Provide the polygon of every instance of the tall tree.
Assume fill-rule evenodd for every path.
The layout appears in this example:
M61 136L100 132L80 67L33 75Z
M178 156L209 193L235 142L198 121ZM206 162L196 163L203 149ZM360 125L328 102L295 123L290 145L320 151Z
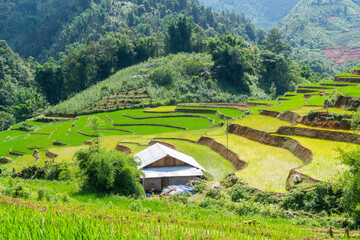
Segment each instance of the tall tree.
M192 26L192 21L191 19L184 16L180 16L177 20L173 21L168 28L167 32L166 43L167 48L169 53L188 52L192 51L191 50L191 46Z
M50 104L54 104L58 103L61 99L61 95L63 86L63 77L61 67L57 65L53 58L50 58L48 62L47 61L44 65L40 65L36 66L35 71L35 80L40 87L43 91L47 99Z
M265 49L266 49L274 53L279 54L288 52L291 49L289 44L282 41L282 36L278 28L272 28L268 34L267 35L265 41Z

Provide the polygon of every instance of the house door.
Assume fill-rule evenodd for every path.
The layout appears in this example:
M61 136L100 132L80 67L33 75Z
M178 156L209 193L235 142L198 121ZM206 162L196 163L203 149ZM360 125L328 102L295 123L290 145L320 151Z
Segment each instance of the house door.
M170 180L169 182L170 178L168 177L163 177L165 178L161 178L161 182L162 188L165 188L170 185Z

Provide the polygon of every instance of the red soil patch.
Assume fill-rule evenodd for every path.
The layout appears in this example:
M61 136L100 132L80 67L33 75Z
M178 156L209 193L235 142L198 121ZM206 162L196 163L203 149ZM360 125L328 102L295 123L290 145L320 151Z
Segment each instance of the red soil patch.
M360 61L360 47L354 47L354 48L347 46L340 46L340 49L323 49L322 51L326 57L330 60L334 62L334 64L341 66L343 64L348 61Z
M338 18L337 16L336 16L331 16L326 19L330 21Z

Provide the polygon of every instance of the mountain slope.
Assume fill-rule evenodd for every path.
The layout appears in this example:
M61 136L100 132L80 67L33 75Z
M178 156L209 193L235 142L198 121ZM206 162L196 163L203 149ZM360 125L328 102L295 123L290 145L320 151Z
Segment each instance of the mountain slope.
M36 111L47 103L38 92L34 82L34 78L30 63L26 62L18 55L14 53L4 40L0 40L0 45L0 131L5 129L15 122L15 120L20 121L24 120L31 116Z
M56 35L59 35L64 25L66 25L73 21L75 17L85 10L90 7L91 0L64 0L60 1L50 0L43 1L29 0L26 1L14 0L8 1L0 1L0 8L1 15L0 20L0 39L6 40L13 49L23 57L34 56L36 57L42 53L43 49L50 48L52 44L56 41Z
M50 57L59 58L69 44L75 46L91 40L97 40L103 35L110 32L126 34L133 38L153 35L165 29L171 20L180 15L192 16L195 23L205 29L207 35L212 36L219 33L231 32L244 38L249 41L256 41L255 29L245 17L238 15L212 12L210 8L205 8L193 0L184 0L180 1L170 0L165 1L157 0L132 0L128 1L106 0L93 0L62 1L58 4L52 0L38 1L30 0L28 1L17 1L0 3L0 10L4 13L0 20L0 39L6 40L13 49L25 58L32 56L39 61L43 61Z
M308 49L318 49L330 60L334 62L334 64L341 65L349 61L359 61L360 43L360 6L350 0L302 0L291 12L288 16L283 19L280 24L280 29L284 36L285 40L293 46Z
M201 3L212 8L217 11L223 11L223 10L232 12L233 11L240 14L243 14L253 22L257 27L262 28L267 30L273 27L277 26L278 21L287 15L292 9L300 0L200 0Z

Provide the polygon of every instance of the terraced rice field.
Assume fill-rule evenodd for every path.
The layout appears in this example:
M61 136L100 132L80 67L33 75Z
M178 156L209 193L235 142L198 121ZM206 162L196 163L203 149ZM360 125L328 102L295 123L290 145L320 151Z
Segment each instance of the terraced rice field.
M320 111L323 109L320 107L315 107L307 106L303 106L295 110L292 110L292 112L294 112L300 115L300 116L304 116L309 114L312 111Z
M299 167L304 163L288 151L280 148L269 146L252 141L242 137L230 134L228 135L214 133L206 135L213 138L226 146L228 143L230 149L239 155L240 158L249 164L245 169L238 171L236 175L243 180L247 182L250 186L271 192L286 192L285 186L289 171L293 168Z
M348 149L354 147L354 144L334 142L293 136L289 136L314 152L314 158L310 164L303 166L302 161L285 149L269 146L252 141L245 138L226 133L226 126L216 127L220 122L226 122L223 116L232 117L231 123L245 126L270 133L274 132L281 126L290 126L290 123L274 118L257 114L262 109L284 112L290 110L303 116L312 111L326 111L322 107L327 96L322 96L312 92L310 97L303 93L289 93L279 101L261 101L271 106L258 106L247 108L255 114L244 116L244 111L233 108L194 106L165 106L149 109L141 109L125 110L95 114L101 121L98 132L101 134L100 143L108 149L114 149L119 141L132 150L132 155L144 149L152 138L183 138L196 141L202 136L212 137L239 155L241 159L247 162L248 166L236 174L251 186L273 192L285 192L285 181L291 169L300 167L301 172L319 180L332 181L344 168L339 161L337 148ZM33 164L42 165L49 159L44 154L48 150L59 155L54 161L61 162L70 162L74 153L79 149L89 147L83 145L84 141L92 140L94 136L86 136L78 133L80 132L90 135L98 133L87 126L89 116L81 116L71 119L60 119L66 121L50 123L26 122L35 126L34 134L20 131L8 131L0 132L0 156L10 156L15 160L3 166L20 170L25 166ZM235 170L230 162L206 146L177 140L162 140L174 145L181 151L196 158L214 177L216 181ZM321 91L331 94L335 91L351 94L360 94L360 89L357 84L348 84L351 86L332 87ZM193 113L177 112L176 109L205 110L215 110L220 114L212 113ZM33 147L43 147L40 151L40 158L35 163L35 158L31 156L34 151L26 148ZM350 114L354 112L331 107L328 111L338 114ZM323 87L319 84L311 84L302 89L317 89ZM26 155L18 157L9 154L9 149ZM52 144L54 140L66 143L66 146L56 146ZM311 127L299 125L297 126L309 128Z
M196 109L211 110L215 110L224 115L229 117L234 118L242 117L244 113L244 112L238 109L229 108L213 107L201 107L179 106L181 107L177 107L177 109Z
M238 120L232 121L233 124L238 124L244 126L250 127L259 130L269 132L276 132L277 129L281 126L290 126L291 124L285 121L280 120L276 118L262 115L250 115L246 117Z
M328 182L333 182L346 167L342 166L339 157L339 149L346 150L351 150L357 146L354 144L323 140L303 137L293 136L291 137L299 141L302 145L311 149L314 155L311 163L300 168L299 171L312 177L316 179Z
M291 100L284 101L280 101L275 105L271 107L267 108L267 110L275 111L284 112L288 110L294 110L299 108L305 104L309 99L303 97L304 94L299 94L295 97L291 98Z

